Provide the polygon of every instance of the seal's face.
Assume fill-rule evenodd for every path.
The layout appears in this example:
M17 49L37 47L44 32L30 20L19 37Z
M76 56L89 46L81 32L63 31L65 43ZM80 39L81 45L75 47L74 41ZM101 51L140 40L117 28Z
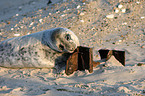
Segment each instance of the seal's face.
M65 52L72 53L77 47L78 45L79 47L79 41L77 37L71 30L64 28L58 28L54 30L56 31L52 33L51 39L56 49L54 49L60 52Z

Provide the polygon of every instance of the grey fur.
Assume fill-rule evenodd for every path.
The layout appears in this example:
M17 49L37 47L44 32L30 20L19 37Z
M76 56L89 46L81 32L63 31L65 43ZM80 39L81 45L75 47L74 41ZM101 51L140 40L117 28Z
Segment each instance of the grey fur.
M17 37L5 40L0 43L0 66L2 67L21 68L26 68L24 67L31 68L29 67L38 68L49 68L57 66L58 64L62 64L65 63L66 59L68 58L67 53L70 53L74 51L77 46L79 46L79 41L77 37L71 30L64 28L55 28L53 29L45 30L40 32L34 33L32 34L19 37ZM71 38L67 37L68 38L64 37L67 35L69 34Z

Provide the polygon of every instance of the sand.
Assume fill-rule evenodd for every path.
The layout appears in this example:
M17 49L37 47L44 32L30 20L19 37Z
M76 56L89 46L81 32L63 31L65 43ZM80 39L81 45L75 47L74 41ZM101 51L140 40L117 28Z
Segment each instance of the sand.
M0 41L17 36L21 36L52 28L59 27L63 27L67 28L71 30L79 37L80 43L83 46L93 47L93 57L95 62L101 59L97 50L107 48L107 49L124 50L126 53L126 67L122 66L111 58L110 61L101 63L102 64L94 68L93 73L89 73L88 71L77 71L68 77L65 73L65 69L60 72L55 69L12 69L4 68L0 67L0 96L30 96L34 95L41 96L84 96L119 95L123 96L125 95L138 96L145 95L145 34L145 1L143 0L138 1L134 0L69 0L52 0L51 4L47 5L47 0L26 0L28 1L13 0L16 2L12 2L8 0L2 0L0 10L1 10L0 17Z

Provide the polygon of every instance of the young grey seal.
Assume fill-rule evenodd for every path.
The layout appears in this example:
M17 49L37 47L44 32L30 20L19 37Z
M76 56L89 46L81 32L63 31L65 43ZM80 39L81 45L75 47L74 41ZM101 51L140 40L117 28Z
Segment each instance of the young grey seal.
M51 68L56 66L59 64L65 63L65 62L68 57L65 53L72 53L79 45L79 40L77 36L70 30L66 28L53 28L55 29L50 29L35 33L32 33L32 34L19 37L16 37L5 40L0 43L0 65L1 67L18 68Z

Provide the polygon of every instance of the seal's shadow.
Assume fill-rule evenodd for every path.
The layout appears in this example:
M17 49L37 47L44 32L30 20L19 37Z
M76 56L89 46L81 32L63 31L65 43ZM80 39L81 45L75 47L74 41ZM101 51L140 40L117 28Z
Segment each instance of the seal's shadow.
M65 70L67 62L67 61L69 57L72 53L63 53L62 56L57 57L55 60L55 67L57 70L57 72L61 72L61 71Z

